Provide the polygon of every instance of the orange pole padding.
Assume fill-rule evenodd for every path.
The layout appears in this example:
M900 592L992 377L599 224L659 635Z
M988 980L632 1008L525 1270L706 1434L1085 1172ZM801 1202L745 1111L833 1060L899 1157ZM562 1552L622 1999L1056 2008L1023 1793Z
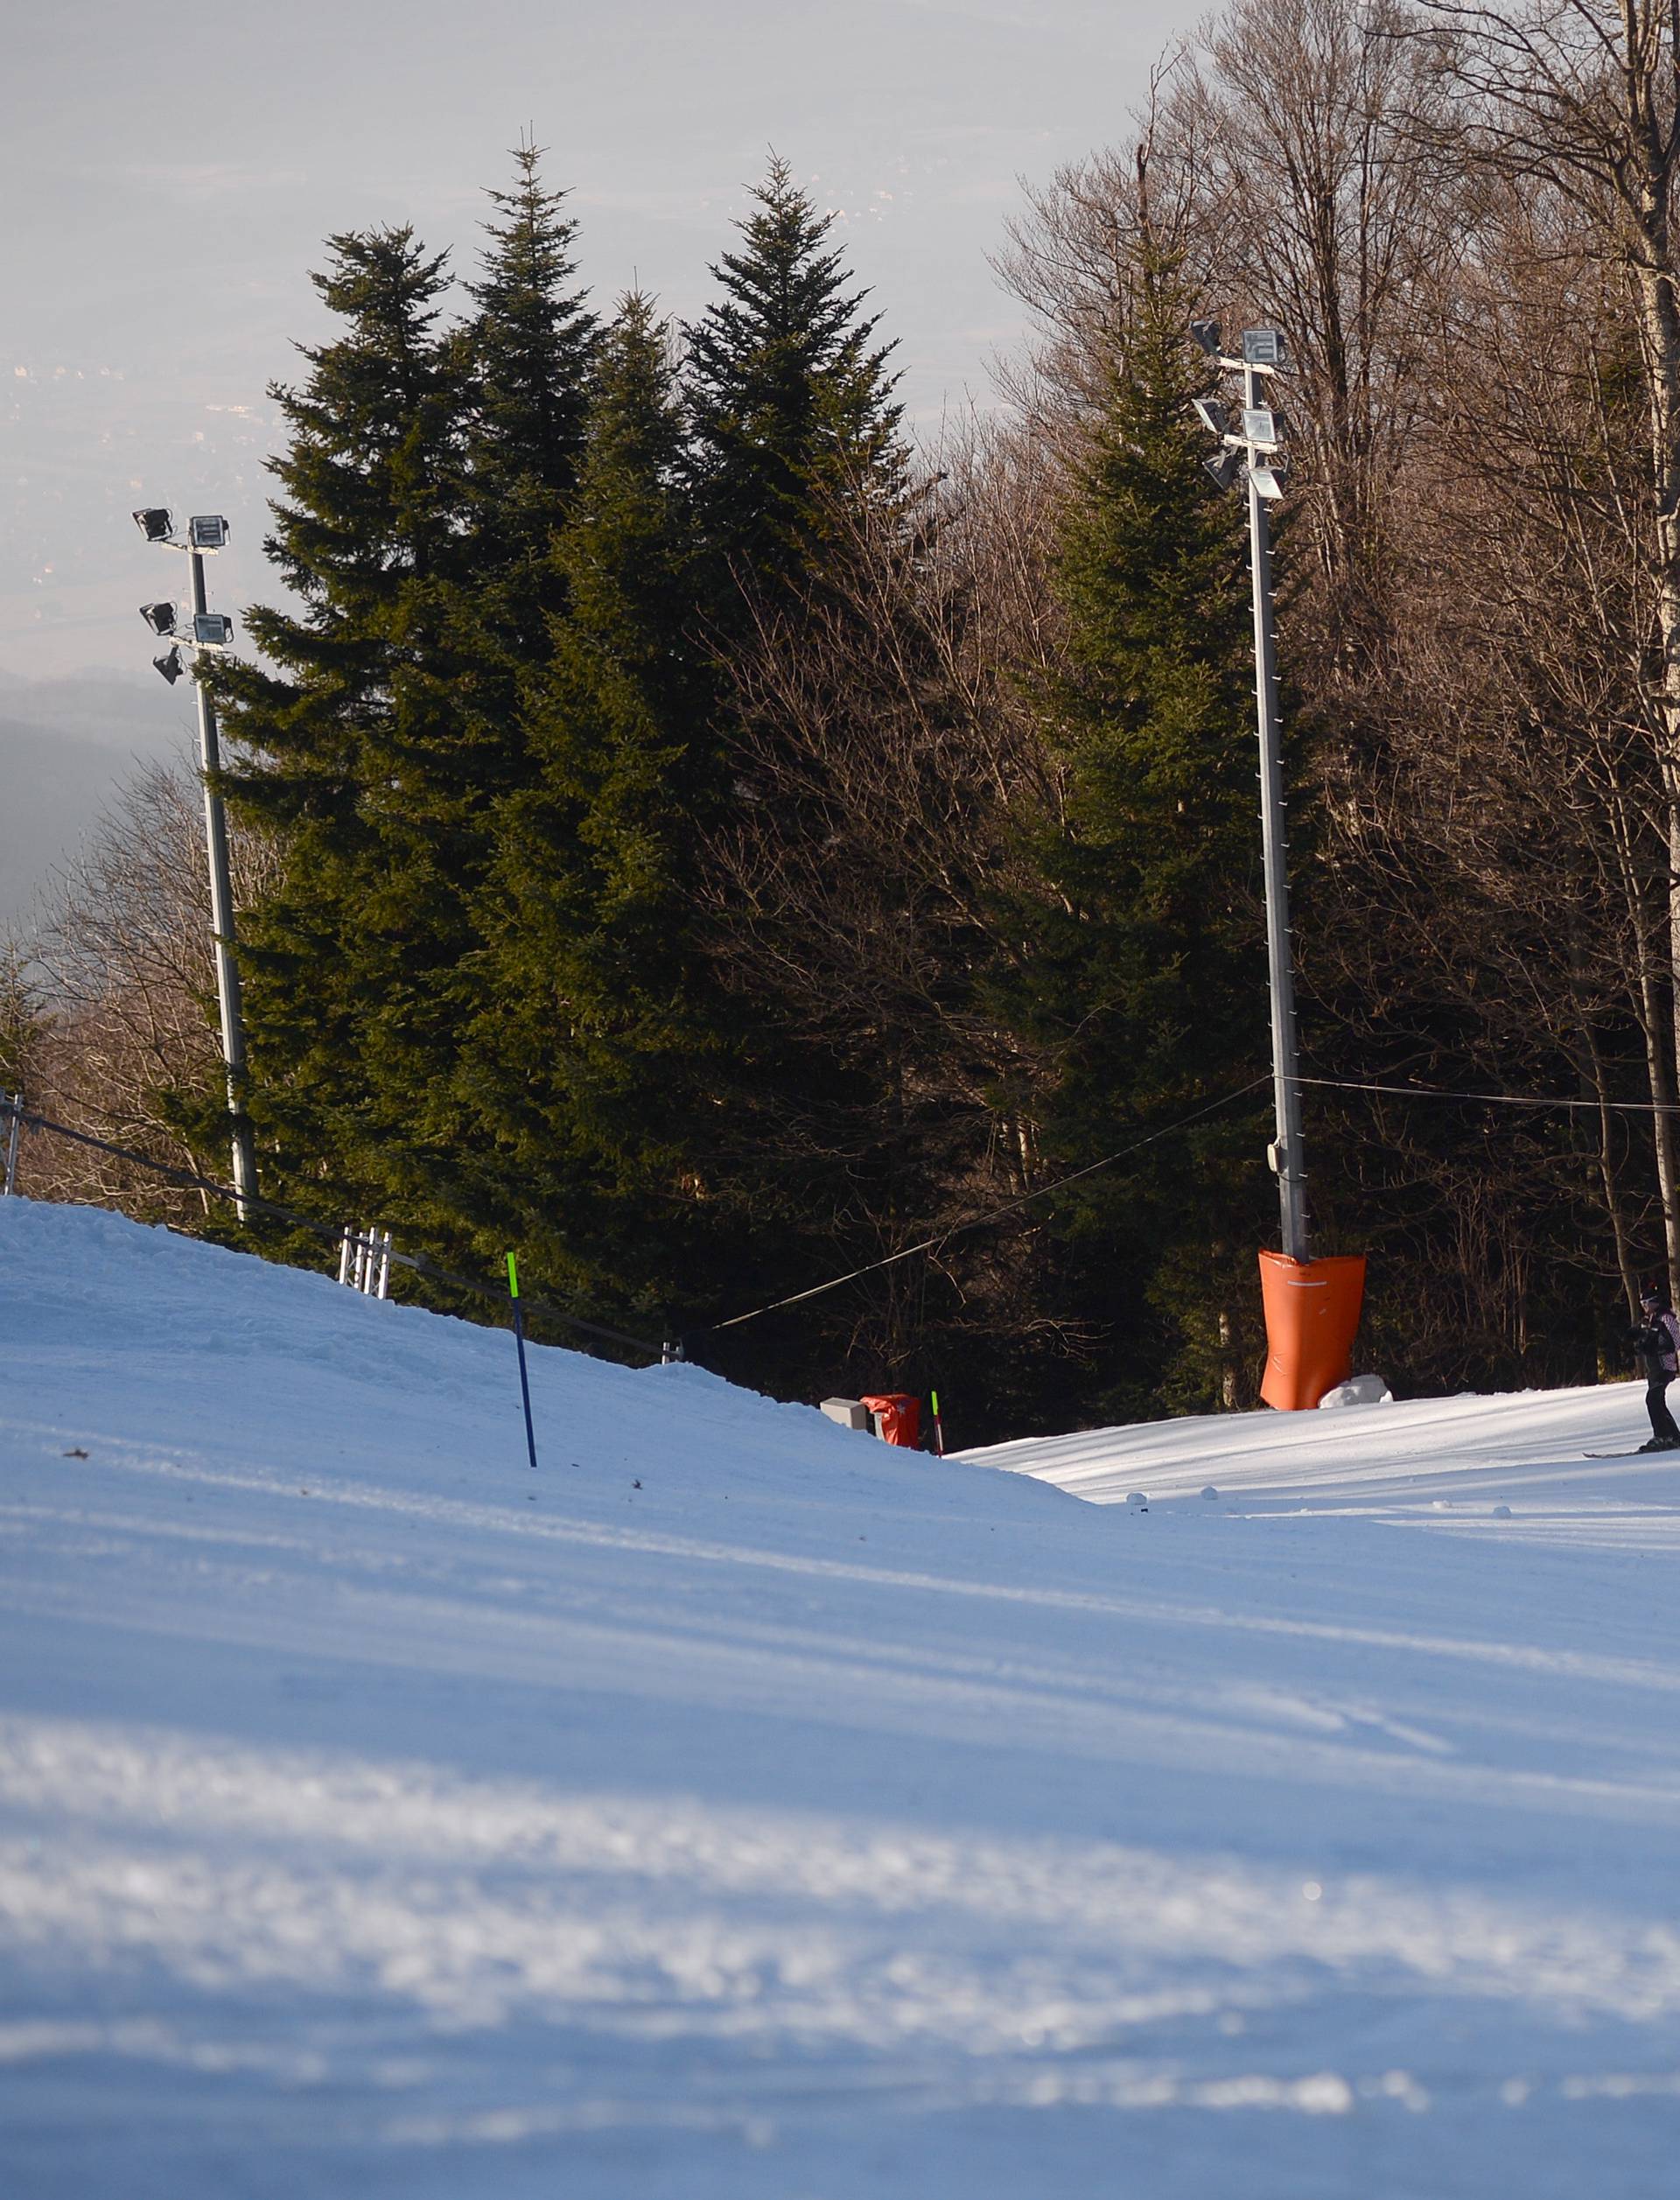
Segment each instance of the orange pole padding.
M1258 1253L1268 1349L1260 1396L1276 1410L1312 1409L1330 1389L1347 1379L1351 1370L1352 1348L1360 1321L1366 1272L1365 1256L1343 1256L1298 1263L1283 1253L1263 1251Z
M859 1402L875 1416L878 1434L889 1444L919 1450L920 1442L920 1405L919 1398L910 1394L881 1394L863 1397Z

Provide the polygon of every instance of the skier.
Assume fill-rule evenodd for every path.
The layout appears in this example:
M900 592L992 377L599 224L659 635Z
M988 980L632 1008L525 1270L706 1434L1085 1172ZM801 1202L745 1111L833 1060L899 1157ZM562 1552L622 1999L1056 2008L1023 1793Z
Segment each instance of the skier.
M1680 1430L1666 1404L1666 1389L1680 1370L1680 1322L1668 1306L1665 1293L1653 1283L1641 1293L1642 1323L1630 1333L1630 1342L1643 1358L1648 1377L1647 1405L1653 1432L1650 1440L1638 1448L1644 1452L1680 1449Z

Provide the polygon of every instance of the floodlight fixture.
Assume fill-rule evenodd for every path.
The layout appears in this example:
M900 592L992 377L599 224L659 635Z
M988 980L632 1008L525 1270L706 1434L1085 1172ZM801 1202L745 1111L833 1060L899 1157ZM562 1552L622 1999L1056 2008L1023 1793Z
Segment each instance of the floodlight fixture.
M1276 450L1282 438L1281 418L1270 408L1243 408L1242 415L1242 434L1246 442L1259 449Z
M132 516L148 542L166 542L173 534L172 515L167 508L150 508L135 510Z
M1240 453L1236 450L1226 449L1214 457L1204 461L1205 467L1222 491L1228 491L1234 486L1241 462Z
M157 635L167 636L173 634L176 629L176 608L172 603L158 602L140 606L140 613Z
M1244 331L1242 337L1242 357L1245 363L1251 366L1280 367L1285 364L1287 357L1285 341L1283 333L1276 328L1262 327Z
M192 646L199 648L224 648L229 646L234 632L232 619L220 614L200 612L193 616L192 638Z
M154 667L172 687L182 675L184 669L178 644L171 647L168 652L153 659Z
M196 551L214 553L226 547L229 532L228 522L223 516L216 515L192 515L188 522L188 547Z
M1201 424L1214 434L1222 436L1227 430L1228 423L1225 407L1218 400L1199 397L1192 400L1193 407Z
M1258 496L1267 502L1280 501L1284 494L1281 475L1271 466L1264 464L1250 465L1249 471L1250 479Z
M1220 351L1221 328L1218 321L1212 319L1193 319L1189 325L1189 334L1202 351L1210 356L1217 356Z

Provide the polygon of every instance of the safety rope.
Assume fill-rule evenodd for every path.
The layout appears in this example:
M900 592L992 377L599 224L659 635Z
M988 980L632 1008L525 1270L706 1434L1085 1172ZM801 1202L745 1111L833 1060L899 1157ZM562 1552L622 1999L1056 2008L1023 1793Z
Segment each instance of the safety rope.
M507 1291L444 1268L424 1254L406 1253L291 1210L251 1192L242 1193L189 1169L166 1164L83 1132L59 1124L13 1102L0 1099L0 1118L15 1118L24 1125L122 1160L185 1188L198 1190L311 1231L334 1244L362 1245L427 1279L479 1296L496 1304L507 1303ZM524 1305L574 1330L660 1360L662 1348L646 1340L578 1317L537 1297L526 1297Z
M697 1336L731 1328L782 1308L808 1300L895 1264L944 1244L955 1237L986 1225L1102 1170L1213 1114L1271 1082L1269 1073L1113 1153L978 1216L948 1226L914 1244L821 1284L690 1333Z
M909 1246L817 1284L687 1333L693 1337L716 1334L819 1297L919 1255L934 1251L1094 1175L1236 1103L1273 1081L1268 1073L1103 1158L984 1212L945 1226ZM1299 1086L1416 1098L1438 1099L1541 1111L1599 1111L1651 1114L1680 1114L1680 1103L1632 1103L1492 1093L1462 1089L1299 1075L1292 1081ZM184 1186L246 1205L341 1244L346 1234L252 1194L243 1195L195 1173L158 1162L0 1100L0 1118L16 1113L25 1125L116 1156ZM649 1342L572 1315L538 1298L527 1304L577 1331L658 1358L662 1349ZM391 1250L389 1259L424 1278L500 1302L501 1291L443 1268L426 1257ZM352 1235L353 1246L369 1242Z
M1680 1113L1680 1103L1640 1103L1589 1099L1520 1096L1447 1088L1298 1075L1291 1081L1298 1085L1418 1098L1437 1098L1531 1110L1606 1111L1658 1115Z

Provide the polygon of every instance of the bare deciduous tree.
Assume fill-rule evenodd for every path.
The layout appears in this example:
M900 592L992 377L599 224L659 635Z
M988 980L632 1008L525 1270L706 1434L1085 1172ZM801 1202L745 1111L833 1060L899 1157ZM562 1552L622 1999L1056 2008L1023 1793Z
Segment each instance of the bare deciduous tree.
M766 618L729 666L737 702L738 799L734 818L707 850L713 947L722 983L830 1067L817 1092L769 1084L744 1100L743 1137L754 1159L830 1185L836 1237L877 1258L959 1227L1033 1183L1031 1113L1003 1096L1030 1093L1032 1075L1007 1033L986 1017L976 980L998 949L990 897L1008 862L1007 819L1030 785L1042 800L1046 767L1018 683L1054 647L1041 580L1042 455L982 427L953 443L905 520L892 515L835 514L836 557L814 599L793 617ZM934 1257L930 1273L944 1278L947 1322L1024 1340L1039 1330L1020 1258L1004 1261L967 1236L956 1266ZM925 1322L928 1264L884 1272L858 1300L846 1347L898 1373L908 1366Z
M220 1179L226 1173L224 1153L198 1148L184 1129L179 1103L218 1088L221 1073L214 1006L214 977L200 789L192 767L152 766L130 782L48 890L25 949L41 1011L30 1061L30 1097L42 1114L153 1160ZM100 1202L152 1219L186 1221L202 1212L205 1199L122 1160L39 1133L29 1139L29 1188L38 1195ZM247 835L234 834L230 851L236 906L245 906L269 872L269 854Z

